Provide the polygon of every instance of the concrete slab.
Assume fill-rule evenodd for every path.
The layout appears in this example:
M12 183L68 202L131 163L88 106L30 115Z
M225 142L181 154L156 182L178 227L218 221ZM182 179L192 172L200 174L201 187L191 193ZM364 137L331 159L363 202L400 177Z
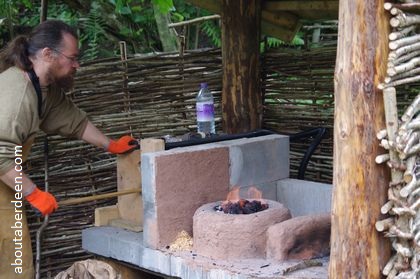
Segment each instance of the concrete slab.
M286 274L284 274L287 269L302 262L296 261L281 262L265 259L256 259L236 260L228 261L216 260L198 255L192 251L169 252L169 251L156 250L148 248L143 245L143 233L128 231L120 228L108 227L92 227L82 231L82 247L89 252L132 264L148 270L160 273L169 276L174 276L186 279L243 279L260 278L268 279L281 278L290 279L294 278L309 279L324 279L328 277L328 258L319 259L319 266L312 266Z
M277 181L277 201L283 204L290 209L293 217L314 214L331 212L332 185L328 184L287 178Z

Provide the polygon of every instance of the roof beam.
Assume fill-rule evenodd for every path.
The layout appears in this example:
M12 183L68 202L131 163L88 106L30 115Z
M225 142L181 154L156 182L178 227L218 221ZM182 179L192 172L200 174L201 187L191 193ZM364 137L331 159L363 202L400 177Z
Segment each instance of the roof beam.
M300 29L301 25L298 18L292 14L284 12L275 12L263 10L261 16L261 33L274 37L278 38L286 42L291 42L299 29ZM186 1L196 6L217 14L221 14L221 5L220 0L188 0Z
M311 1L308 0L304 1L264 1L261 7L265 10L274 11L289 11L291 12L296 11L309 10L332 11L338 11L339 1L330 1L332 0L326 1L327 0L321 1Z

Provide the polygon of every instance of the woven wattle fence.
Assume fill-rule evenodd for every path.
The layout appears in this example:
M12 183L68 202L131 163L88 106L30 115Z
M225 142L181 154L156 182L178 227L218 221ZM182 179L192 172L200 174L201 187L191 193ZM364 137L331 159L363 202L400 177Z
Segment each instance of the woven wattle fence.
M220 50L188 51L181 56L176 53L147 55L131 58L125 61L118 59L103 60L84 65L79 69L74 90L69 93L74 102L82 109L87 112L90 120L107 135L114 138L130 133L136 138L159 137L167 135L180 135L196 130L195 115L195 98L201 82L207 82L215 97L216 109L216 131L221 132L221 115L222 59ZM262 84L265 106L263 127L280 133L294 133L317 127L326 127L328 131L309 163L305 179L330 183L332 179L332 143L334 106L333 81L335 58L335 48L324 48L308 51L289 49L266 53L262 57ZM116 191L116 165L115 156L77 140L64 139L56 135L52 135L47 137L49 142L49 189L57 198L62 200L73 197L79 197ZM52 277L76 261L91 257L81 247L81 230L93 225L94 209L116 203L116 198L70 206L63 206L50 217L49 225L43 234L41 271L43 278ZM39 134L27 166L28 172L37 184L42 188L44 184L44 160L43 143L45 135ZM296 177L298 165L312 139L291 144L291 177ZM401 91L399 105L409 104L417 86L413 85ZM40 225L40 220L29 210L28 215L32 237Z

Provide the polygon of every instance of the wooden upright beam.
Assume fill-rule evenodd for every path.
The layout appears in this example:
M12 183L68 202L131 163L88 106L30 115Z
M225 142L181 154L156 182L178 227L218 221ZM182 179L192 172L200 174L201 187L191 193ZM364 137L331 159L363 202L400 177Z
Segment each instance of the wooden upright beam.
M261 127L262 115L262 104L259 71L259 51L261 18L261 8L260 0L222 0L222 50L223 80L222 103L223 129L227 133L236 133L245 132L257 129Z
M48 0L42 0L41 3L41 8L40 19L40 23L44 22L47 18L48 4Z
M383 0L355 0L351 1L340 1L339 14L339 36L335 75L334 161L331 248L329 269L329 278L381 278L381 271L390 256L389 241L375 230L375 222L381 218L380 209L387 199L389 172L384 165L375 164L375 157L384 152L379 146L376 133L385 127L383 97L381 91L377 89L378 83L383 80L386 72L388 22L383 7Z

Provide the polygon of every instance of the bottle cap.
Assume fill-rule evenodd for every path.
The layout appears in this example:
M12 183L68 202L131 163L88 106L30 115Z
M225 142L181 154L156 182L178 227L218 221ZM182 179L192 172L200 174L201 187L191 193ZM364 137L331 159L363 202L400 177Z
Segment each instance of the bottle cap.
M206 83L201 83L200 86L202 88L207 88L208 86L208 84Z

